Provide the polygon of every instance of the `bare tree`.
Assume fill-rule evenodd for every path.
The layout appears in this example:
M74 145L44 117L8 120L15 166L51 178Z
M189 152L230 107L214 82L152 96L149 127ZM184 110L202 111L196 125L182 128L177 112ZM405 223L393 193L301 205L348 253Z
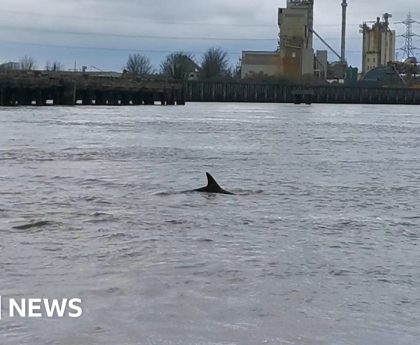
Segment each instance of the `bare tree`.
M130 74L137 76L143 76L148 75L153 73L153 68L149 58L140 54L130 54L127 63L125 67L125 70Z
M224 51L219 48L211 48L204 54L201 65L200 78L205 80L212 79L221 79L229 76L230 73L228 65L228 54Z
M177 53L172 53L167 56L165 61L161 65L161 71L163 75L169 78L180 80L185 80L189 78L190 73L195 72L198 68L197 64L194 62L194 58L192 54L181 52L175 52Z
M61 63L59 61L55 61L51 63L48 60L45 67L46 72L47 71L54 71L52 72L63 71L65 68L65 66Z
M24 56L20 61L20 66L22 70L27 70L27 71L36 69L36 65L35 61L32 57L26 56Z

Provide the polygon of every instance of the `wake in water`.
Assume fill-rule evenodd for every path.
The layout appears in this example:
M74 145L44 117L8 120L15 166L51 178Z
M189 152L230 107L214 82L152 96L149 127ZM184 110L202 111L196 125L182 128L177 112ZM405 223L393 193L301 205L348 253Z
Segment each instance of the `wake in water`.
M216 181L210 173L206 172L207 182L207 186L195 189L173 192L159 192L154 195L168 195L199 192L201 193L214 194L237 195L243 195L256 194L263 191L258 191L258 192L242 190L228 191L222 188Z
M162 191L153 193L153 195L158 196L167 196L183 194L193 194L197 192L196 190L186 190L180 191L173 190L169 191ZM236 189L232 189L232 195L237 196L246 196L251 195L262 194L265 192L262 190L254 190ZM207 194L216 194L214 193L208 192Z
M13 229L22 230L26 230L34 228L38 228L46 226L50 224L50 222L46 221L39 221L37 222L29 223L17 226L14 226Z

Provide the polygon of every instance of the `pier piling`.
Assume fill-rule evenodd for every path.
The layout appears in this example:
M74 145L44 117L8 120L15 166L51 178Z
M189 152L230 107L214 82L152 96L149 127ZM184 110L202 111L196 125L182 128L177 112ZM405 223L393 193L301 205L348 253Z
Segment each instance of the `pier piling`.
M182 82L162 80L145 80L122 75L118 77L98 76L87 73L67 72L11 71L6 73L0 73L0 106L30 105L34 102L39 106L47 104L72 106L78 104L87 106L94 105L153 105L157 101L164 105L185 104L185 95L182 90Z
M412 89L405 87L384 87L362 86L332 85L320 85L316 86L300 85L292 85L269 83L227 82L213 82L191 81L186 83L186 95L185 100L193 102L261 102L284 103L307 103L360 104L420 104L420 89Z

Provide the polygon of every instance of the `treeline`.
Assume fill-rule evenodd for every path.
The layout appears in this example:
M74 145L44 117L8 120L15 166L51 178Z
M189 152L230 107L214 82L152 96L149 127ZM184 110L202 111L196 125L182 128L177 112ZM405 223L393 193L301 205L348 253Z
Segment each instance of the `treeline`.
M144 55L137 53L129 55L126 63L123 67L123 72L125 75L142 78L162 77L175 80L224 80L240 78L240 71L238 67L234 68L229 65L228 53L220 48L209 48L203 55L199 62L192 53L184 52L176 52L168 54L156 69L153 65L150 58ZM19 62L19 66L12 68L29 71L39 69L33 57L25 56ZM58 61L48 62L43 69L49 71L65 71L65 66ZM85 71L86 67L82 70Z
M239 76L239 72L238 68L233 68L229 66L228 53L219 48L210 48L204 54L200 62L197 61L193 54L185 52L177 52L169 54L160 65L159 69L155 70L149 58L141 54L135 54L129 55L128 60L123 71L128 74L139 77L145 77L158 74L170 79L181 80L193 79L210 80L219 80L235 78Z
M38 66L34 58L29 56L24 56L17 62L12 62L6 63L2 65L2 72L5 72L13 70L31 71L38 70ZM64 65L58 61L52 61L54 62L47 61L43 69L47 71L64 71L65 69Z

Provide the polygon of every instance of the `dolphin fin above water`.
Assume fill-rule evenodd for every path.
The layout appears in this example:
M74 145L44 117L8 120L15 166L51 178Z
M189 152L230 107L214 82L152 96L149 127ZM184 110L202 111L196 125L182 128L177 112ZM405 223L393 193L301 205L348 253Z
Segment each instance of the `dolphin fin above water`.
M217 193L233 195L233 193L227 191L220 187L218 183L216 181L207 171L206 174L208 183L207 186L197 189L193 190L197 192L213 193Z

